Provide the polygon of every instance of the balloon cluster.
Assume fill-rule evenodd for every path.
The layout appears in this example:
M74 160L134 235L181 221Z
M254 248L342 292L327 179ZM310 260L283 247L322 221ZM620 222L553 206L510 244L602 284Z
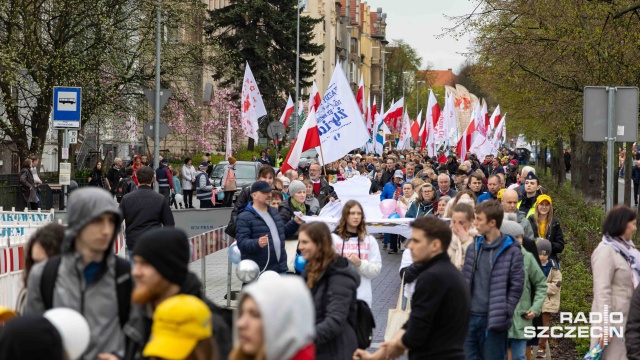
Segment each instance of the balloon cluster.
M393 199L387 199L385 200L384 200L380 203L379 208L384 218L395 219L404 217L404 214L400 215L397 211L397 201Z

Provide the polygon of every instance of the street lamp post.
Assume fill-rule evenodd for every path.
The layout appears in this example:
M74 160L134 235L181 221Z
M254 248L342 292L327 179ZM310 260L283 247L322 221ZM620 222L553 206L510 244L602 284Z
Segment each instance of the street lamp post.
M162 1L158 0L157 6L158 6L157 10L156 39L156 55L155 78L155 102L154 135L154 169L159 169L159 149L160 107L160 74L161 68L160 64L161 48L161 7ZM153 186L155 191L159 191L158 185L155 181Z
M419 92L418 87L419 89L419 84L421 83L425 84L425 81L421 80L417 80L419 81L416 81L416 117L418 116L419 110ZM419 120L421 119L416 119Z
M297 138L299 126L299 108L298 110L299 102L299 69L300 47L300 12L304 5L304 0L298 0L297 16L297 20L296 55L296 90L294 108L295 129L294 131Z

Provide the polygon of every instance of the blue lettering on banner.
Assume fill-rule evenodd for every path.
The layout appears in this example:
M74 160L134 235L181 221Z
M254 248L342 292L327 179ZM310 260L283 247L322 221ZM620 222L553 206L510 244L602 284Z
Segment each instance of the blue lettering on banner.
M35 222L52 221L49 214L34 214L14 213L16 214L8 213L2 213L0 216L0 221L5 222L19 222L17 221L26 222Z
M24 236L25 234L25 228L2 228L0 232L0 237L5 237L20 236Z
M192 224L191 229L192 230L212 230L218 228L212 225L208 225L194 226Z

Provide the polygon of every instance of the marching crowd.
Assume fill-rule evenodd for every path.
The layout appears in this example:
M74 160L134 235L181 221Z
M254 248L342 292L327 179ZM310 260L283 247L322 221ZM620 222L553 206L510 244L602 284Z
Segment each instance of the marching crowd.
M526 336L525 327L549 327L554 313L559 313L562 275L562 256L566 241L553 208L559 206L544 189L533 168L522 163L521 154L502 148L499 154L480 161L472 154L463 162L453 153L430 157L419 151L390 151L380 157L355 152L325 167L312 160L282 174L266 164L260 168L257 181L238 192L226 232L235 239L242 259L254 261L262 272L276 272L282 277L261 277L243 286L235 312L219 307L203 296L199 279L187 269L191 250L185 233L174 228L169 202L179 190L195 192L203 208L211 205L212 192L206 160L194 169L189 158L179 173L171 171L164 160L155 171L138 158L113 188L108 177L92 176L100 185L76 190L69 197L68 225L49 224L37 230L26 247L26 277L15 311L2 309L0 321L10 318L0 329L0 359L71 359L69 344L75 342L46 317L48 310L63 307L78 311L86 320L91 336L80 358L108 360L123 359L391 359L407 353L410 359L520 359L545 358L551 351L547 339ZM593 281L593 312L623 312L626 327L624 340L607 334L592 339L592 350L609 359L640 359L640 291L634 291L640 281L640 254L631 241L637 213L626 207L616 207L608 213L602 228L602 241L592 255ZM382 272L382 251L403 256L397 278L400 288L399 309L406 318L386 324L385 340L375 352L367 350L371 344L373 291L371 282ZM367 233L365 211L358 201L339 198L331 184L354 177L367 177L370 181L369 194L378 196L389 217L412 218L410 238L387 233L380 237ZM303 222L301 217L318 215L326 205L344 201L337 226L332 232L324 222ZM115 256L112 245L123 221L126 225L128 260ZM235 191L235 159L230 158L222 182L225 193ZM130 190L117 195L123 178ZM155 178L160 187L160 195L150 190ZM259 161L269 162L265 151ZM185 195L185 207L192 205Z

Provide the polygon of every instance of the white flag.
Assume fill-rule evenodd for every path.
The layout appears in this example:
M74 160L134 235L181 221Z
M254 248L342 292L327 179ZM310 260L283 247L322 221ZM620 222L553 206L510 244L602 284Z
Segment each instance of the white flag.
M369 140L369 134L355 98L341 67L336 66L330 83L319 107L317 113L317 122L324 158L319 159L325 163L336 161L354 149L360 148Z
M248 61L246 65L243 83L242 91L241 110L242 128L246 136L253 139L257 142L259 138L258 132L259 128L258 119L267 115L267 112L262 99L256 82L249 66Z
M397 146L397 150L402 150L409 149L410 145L411 134L410 129L411 125L410 120L407 113L405 113L403 118L399 141Z
M381 115L378 113L374 114L376 126L375 125L376 132L374 146L374 151L376 155L382 155L384 151L384 146L386 135L391 134L391 133L387 126L384 122Z
M455 144L459 137L458 132L458 128L457 113L455 105L455 97L453 93L451 93L448 98L447 103L447 110L445 113L445 122L447 123L446 127L448 132L447 131L448 140L447 138L449 144Z
M226 133L226 139L225 160L228 160L232 155L232 147L231 126L231 119L230 112L229 110L228 121L228 125Z

